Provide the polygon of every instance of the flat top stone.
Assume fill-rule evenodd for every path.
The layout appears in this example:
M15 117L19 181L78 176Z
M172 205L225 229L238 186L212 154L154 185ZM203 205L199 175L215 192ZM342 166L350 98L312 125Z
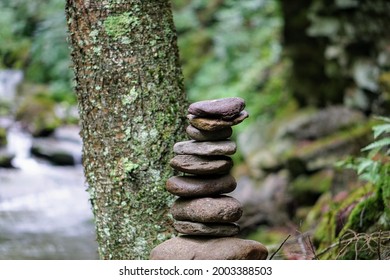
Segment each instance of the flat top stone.
M219 130L212 131L200 130L191 125L187 126L186 131L189 137L194 140L199 141L214 141L223 140L228 138L231 137L233 131L231 127L230 126L223 128Z
M234 223L201 223L185 221L175 221L173 225L176 231L183 234L194 235L220 236L233 236L238 234L240 230L239 225Z
M216 223L235 222L241 217L243 212L241 204L237 199L229 196L219 195L221 196L188 199L180 198L175 201L171 207L170 212L174 219L181 221L201 222L208 223Z
M216 118L220 117L224 119L229 119L233 118L239 114L245 107L245 102L242 98L236 97L229 98L225 98L210 100L206 100L193 103L189 106L188 111L191 114L201 117L207 117Z
M208 196L232 192L236 188L237 184L235 178L228 174L226 175L209 177L201 176L175 176L168 179L166 183L166 187L167 191L175 195L183 197L191 197Z
M192 140L184 141L175 143L173 149L176 154L199 155L231 155L235 153L237 147L234 141L229 140L219 141L213 141L199 142Z
M244 110L239 113L235 118L229 120L200 117L197 116L192 114L187 115L187 117L191 125L200 130L212 131L219 130L236 125L240 123L249 116L248 112Z
M233 162L231 158L226 156L207 156L185 155L176 155L170 162L170 166L174 168L179 171L191 174L203 175L204 174L218 174L220 173L225 174L229 172L233 165Z
M268 251L266 247L260 243L252 240L247 240L234 237L211 238L207 237L179 236L168 240L160 244L151 251L150 258L152 260L265 260L268 255Z

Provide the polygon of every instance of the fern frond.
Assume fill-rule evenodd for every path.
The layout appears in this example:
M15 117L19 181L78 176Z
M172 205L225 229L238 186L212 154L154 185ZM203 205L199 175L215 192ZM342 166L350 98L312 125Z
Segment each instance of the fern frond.
M375 120L376 119L386 122L390 123L390 117L379 116L375 116Z
M374 136L375 140L377 138L384 133L390 133L390 124L384 124L380 125L377 125L372 128L374 132Z
M362 151L366 151L371 150L378 148L382 148L386 146L390 145L390 138L383 138L383 139L376 141L363 148Z

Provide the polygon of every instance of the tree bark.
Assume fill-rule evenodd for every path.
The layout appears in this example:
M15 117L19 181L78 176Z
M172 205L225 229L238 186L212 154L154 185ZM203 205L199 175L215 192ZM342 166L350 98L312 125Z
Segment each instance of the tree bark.
M167 213L173 199L165 190L165 182L174 173L167 162L173 157L172 148L174 143L181 140L184 135L185 114L186 102L170 2L166 0L152 0L148 1L136 0L67 0L66 11L75 77L83 144L83 164L96 225L96 231L100 257L104 259L146 259L151 249L159 243L171 237L173 233Z

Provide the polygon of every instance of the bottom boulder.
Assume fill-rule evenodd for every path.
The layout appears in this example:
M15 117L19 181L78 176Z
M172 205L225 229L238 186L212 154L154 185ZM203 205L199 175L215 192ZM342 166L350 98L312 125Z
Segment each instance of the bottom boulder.
M247 240L233 237L217 238L204 237L184 236L180 236L168 240L159 245L152 250L150 256L150 260L265 260L268 255L268 251L266 247L260 243L252 240Z

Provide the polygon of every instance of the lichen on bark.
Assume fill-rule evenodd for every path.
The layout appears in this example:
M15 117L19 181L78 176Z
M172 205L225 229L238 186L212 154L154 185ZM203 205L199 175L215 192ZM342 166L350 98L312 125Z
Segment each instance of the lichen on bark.
M168 163L172 155L173 144L182 139L184 132L186 102L170 4L168 0L152 1L129 0L125 1L108 0L104 1L74 1L68 0L66 10L78 102L83 142L83 164L95 219L100 258L105 259L146 259L153 247L173 234L167 212L173 199L165 190L165 182L173 173Z

